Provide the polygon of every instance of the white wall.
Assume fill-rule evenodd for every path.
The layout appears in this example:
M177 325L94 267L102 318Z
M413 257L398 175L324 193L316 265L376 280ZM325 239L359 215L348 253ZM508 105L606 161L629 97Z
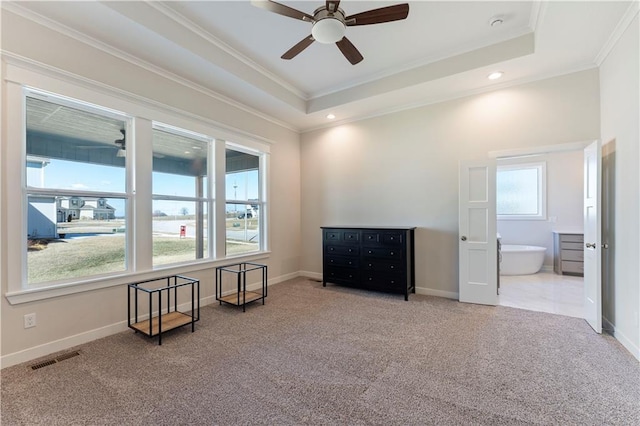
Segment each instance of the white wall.
M302 205L303 271L320 274L322 259L320 225L410 225L418 227L416 234L416 275L418 292L457 298L458 288L458 166L461 159L486 159L490 151L524 148L597 139L600 133L598 71L594 69L415 109L323 130L302 134Z
M521 162L534 162L545 161L547 176L547 220L497 220L497 230L501 235L503 244L518 244L542 246L547 248L543 268L553 270L553 230L566 230L572 232L582 232L583 226L583 151L579 150L551 153L514 161L506 159L497 161L499 166Z
M107 53L7 12L2 12L2 41L3 57L3 71L7 71L5 60L14 61L17 56L33 61L53 68L47 71L47 77L74 80L76 75L89 80L81 85L121 97L130 103L145 99L162 106L172 107L194 120L202 120L208 125L218 123L231 133L233 128L274 142L270 147L270 190L268 202L270 217L269 225L271 254L260 261L268 264L270 282L298 275L300 255L300 162L299 137L297 133L223 102L201 91L186 87L164 76L152 73L136 65L117 58ZM19 181L19 177L7 178L8 164L20 164L20 158L7 158L9 142L6 137L7 109L2 109L2 144L0 148L0 169L2 173L0 239L2 257L0 262L1 304L2 367L7 366L125 329L127 314L127 288L124 284L92 291L14 305L9 304L4 296L8 290L8 269L17 267L7 263L7 252L21 246L19 238L9 242L7 235L14 234L7 220L7 200L20 200L20 186L7 183ZM175 270L201 280L201 296L211 301L214 290L213 264L194 268ZM37 313L37 327L28 329L23 329L23 314ZM3 105L7 86L3 76ZM35 80L39 78L37 72L32 75Z
M639 101L640 91L639 24L637 13L634 19L600 67L601 131L603 144L605 173L604 195L609 204L605 209L613 223L609 226L603 226L604 231L603 240L609 243L610 248L603 251L605 267L603 294L603 315L615 331L615 336L640 360L640 330L638 317L640 309L640 272L639 268L640 214L640 112Z

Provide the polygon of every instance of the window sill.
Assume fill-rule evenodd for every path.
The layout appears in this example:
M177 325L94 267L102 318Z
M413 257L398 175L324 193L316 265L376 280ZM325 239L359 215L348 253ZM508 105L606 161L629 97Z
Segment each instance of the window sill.
M15 305L75 294L128 284L134 282L157 278L177 273L184 274L205 270L240 260L245 261L255 261L263 259L267 259L271 256L269 251L265 251L256 253L231 257L192 264L187 264L176 266L168 266L161 269L157 269L150 271L131 273L105 278L86 280L85 281L30 288L7 292L5 295L10 305Z

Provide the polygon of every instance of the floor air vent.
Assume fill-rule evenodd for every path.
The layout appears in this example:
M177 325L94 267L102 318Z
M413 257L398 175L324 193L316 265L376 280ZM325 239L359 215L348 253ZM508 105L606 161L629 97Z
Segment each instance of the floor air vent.
M31 370L36 370L47 366L52 365L57 363L80 355L80 351L69 352L58 356L57 357L40 362L31 366Z

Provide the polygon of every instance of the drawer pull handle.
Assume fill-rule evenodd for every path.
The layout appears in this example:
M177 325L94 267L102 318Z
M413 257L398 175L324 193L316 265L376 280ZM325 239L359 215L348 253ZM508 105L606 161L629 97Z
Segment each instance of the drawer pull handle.
M370 254L372 254L372 251L370 250L367 252Z
M350 265L353 263L350 261L347 263Z
M367 265L370 267L373 265L370 263Z
M392 265L391 264L390 269L394 269L394 266Z
M395 252L390 252L390 256L391 254L393 257L394 253Z
M372 281L372 277L369 277L369 281Z
M596 244L594 243L586 243L586 248L591 248L595 249L596 248Z

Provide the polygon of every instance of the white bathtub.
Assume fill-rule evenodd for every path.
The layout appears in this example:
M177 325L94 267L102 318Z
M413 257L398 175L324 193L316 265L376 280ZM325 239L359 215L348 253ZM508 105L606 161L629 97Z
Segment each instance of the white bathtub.
M527 275L537 273L541 268L544 262L546 247L523 245L501 245L500 275Z

